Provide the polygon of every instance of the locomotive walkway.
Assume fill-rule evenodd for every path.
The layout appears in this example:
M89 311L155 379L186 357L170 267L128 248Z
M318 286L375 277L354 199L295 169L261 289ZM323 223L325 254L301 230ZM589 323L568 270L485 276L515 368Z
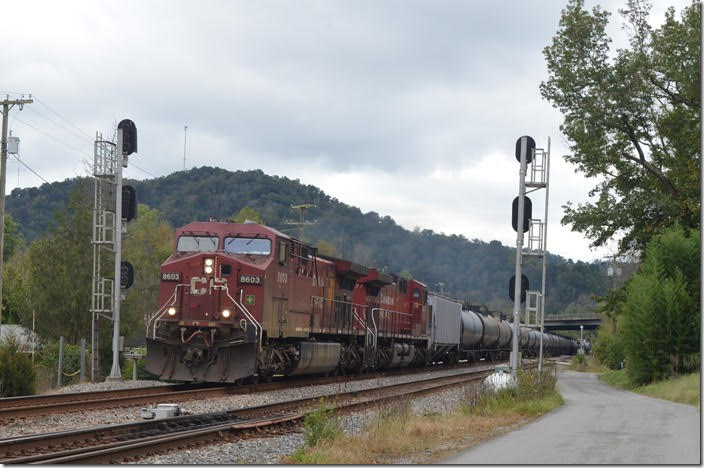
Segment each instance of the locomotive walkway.
M541 418L512 432L460 453L442 462L448 464L677 464L701 464L701 446L700 413L695 407L652 398L614 388L599 380L595 374L566 371L559 374L558 388L565 400L564 405Z

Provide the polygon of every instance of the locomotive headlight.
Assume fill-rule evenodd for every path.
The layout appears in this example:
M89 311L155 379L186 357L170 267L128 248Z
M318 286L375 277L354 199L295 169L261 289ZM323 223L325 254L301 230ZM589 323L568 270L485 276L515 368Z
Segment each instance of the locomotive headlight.
M168 308L167 312L169 316L175 316L177 311L175 307L171 307L169 308Z
M231 314L231 311L228 309L223 309L221 314L223 318L229 318Z
M212 274L214 270L214 259L212 258L205 258L204 261L204 272L207 274Z

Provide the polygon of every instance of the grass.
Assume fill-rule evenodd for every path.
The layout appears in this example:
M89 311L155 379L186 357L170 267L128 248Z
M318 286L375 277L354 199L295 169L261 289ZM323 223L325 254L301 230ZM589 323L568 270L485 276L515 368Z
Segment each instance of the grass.
M701 401L700 397L701 387L700 383L701 377L700 372L674 377L661 381L642 386L635 385L629 382L626 374L624 370L609 370L599 375L599 378L613 386L638 393L647 396L690 405L700 408Z
M676 377L637 388L635 392L652 397L690 405L700 408L700 392L701 387L700 382L701 376L700 372L690 374Z
M608 368L599 363L593 356L589 355L578 355L573 356L569 369L573 371L583 372L602 373L608 370Z
M625 370L606 370L599 375L599 379L603 380L610 385L627 390L634 390L637 386L629 382L628 378L626 374Z
M380 408L374 420L358 435L350 435L340 432L332 437L319 439L316 443L307 444L282 462L304 464L357 464L432 463L470 446L498 435L517 425L533 419L563 404L562 398L555 390L555 377L546 376L539 386L534 376L527 373L521 376L520 390L513 389L503 390L492 396L483 395L478 386L474 385L465 387L461 404L458 409L447 413L414 414L408 401L397 402ZM304 422L304 433L308 423ZM318 420L317 425L324 424Z

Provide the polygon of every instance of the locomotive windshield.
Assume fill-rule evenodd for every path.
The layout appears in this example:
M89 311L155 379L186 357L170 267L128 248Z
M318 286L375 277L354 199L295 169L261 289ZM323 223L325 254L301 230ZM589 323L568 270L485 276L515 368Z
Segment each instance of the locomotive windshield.
M213 252L217 250L219 242L219 238L216 236L192 236L184 235L179 237L177 247L177 251L182 252Z
M256 255L265 255L267 256L271 254L271 240L266 238L253 238L231 237L225 237L224 250L229 253L251 254Z

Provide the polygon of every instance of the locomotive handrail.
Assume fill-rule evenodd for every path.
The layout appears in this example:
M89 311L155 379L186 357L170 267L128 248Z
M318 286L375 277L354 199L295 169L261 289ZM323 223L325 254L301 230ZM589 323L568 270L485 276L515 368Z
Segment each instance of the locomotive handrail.
M244 314L246 318L250 320L255 327L255 330L257 334L257 338L258 346L261 350L261 340L263 331L262 327L259 323L254 317L246 308L242 302L243 293L243 289L240 289L240 297L238 302L230 296L229 290L227 286L222 286L226 293L226 294L240 310Z
M167 308L174 305L176 301L177 292L179 287L186 286L183 284L177 284L175 288L173 293L164 305L157 311L147 318L147 325L146 323L147 335L149 332L150 325L153 319L154 322L152 338L155 339L156 331L156 324L166 312Z
M353 302L337 300L335 299L329 299L319 296L312 296L311 299L313 301L322 301L324 306L325 302L335 303L352 306L351 308L352 316L360 326L364 327L365 331L369 334L373 335L373 331L371 331L357 313L357 307L367 308L368 306L361 304L357 304Z
M374 334L374 341L373 346L376 350L377 347L378 339L378 328L375 320L374 313L375 310L382 310L379 308L372 308L371 312L372 323L374 326L375 333Z

